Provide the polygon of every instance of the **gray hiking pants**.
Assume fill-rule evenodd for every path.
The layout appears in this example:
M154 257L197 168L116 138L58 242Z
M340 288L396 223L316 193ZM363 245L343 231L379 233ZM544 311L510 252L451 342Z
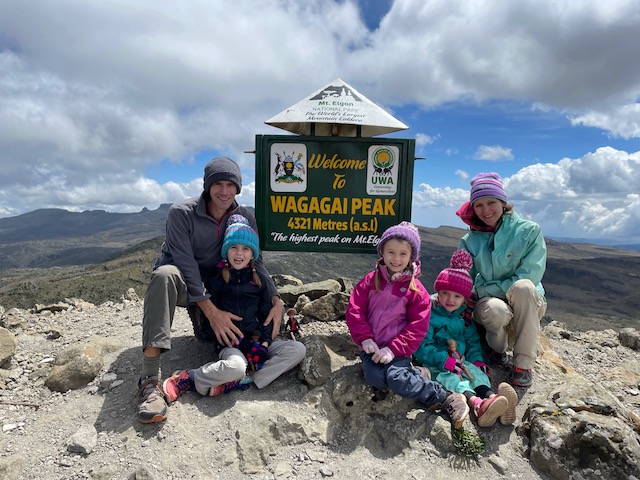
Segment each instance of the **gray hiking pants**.
M242 352L236 348L225 347L220 352L218 361L208 363L192 371L196 390L202 395L209 395L211 388L233 380L237 380L243 377L248 365L246 358ZM298 365L306 355L306 347L300 342L276 338L268 348L268 359L261 369L251 375L254 384L260 389L266 387L284 373Z
M178 268L172 265L163 265L154 270L144 298L143 317L142 344L143 348L150 347L157 347L163 350L171 350L171 330L176 306L186 307L188 303L187 287Z

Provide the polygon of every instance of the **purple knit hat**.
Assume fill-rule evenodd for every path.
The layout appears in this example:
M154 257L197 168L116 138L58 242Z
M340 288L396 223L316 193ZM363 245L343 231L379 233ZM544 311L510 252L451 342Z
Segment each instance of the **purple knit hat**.
M470 203L473 205L474 201L483 197L491 197L496 198L504 202L508 202L508 198L503 188L503 184L501 176L495 172L484 172L478 174L471 179Z
M471 255L465 250L457 250L452 256L450 262L450 267L441 271L434 284L434 288L437 293L442 290L446 290L462 294L467 300L471 296L473 284L471 277L468 272L473 267L473 261Z
M412 223L404 221L399 224L391 227L384 231L377 246L377 251L380 256L382 256L383 246L389 239L395 238L407 241L410 245L412 250L411 255L411 262L415 262L419 258L420 248L420 238L418 230Z

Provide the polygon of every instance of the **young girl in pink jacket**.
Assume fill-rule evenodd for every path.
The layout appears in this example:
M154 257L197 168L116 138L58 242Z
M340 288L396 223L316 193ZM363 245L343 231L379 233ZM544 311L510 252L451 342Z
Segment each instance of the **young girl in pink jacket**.
M365 381L370 385L381 390L389 389L403 397L414 399L428 407L442 408L448 413L455 428L461 427L469 412L464 396L446 390L439 383L431 381L428 370L411 365L411 356L417 349L428 331L431 305L430 295L417 277L420 273L420 263L419 259L420 239L417 228L409 222L403 222L387 229L382 235L377 250L381 257L374 270L366 275L355 287L350 297L346 312L346 321L352 337L359 349Z

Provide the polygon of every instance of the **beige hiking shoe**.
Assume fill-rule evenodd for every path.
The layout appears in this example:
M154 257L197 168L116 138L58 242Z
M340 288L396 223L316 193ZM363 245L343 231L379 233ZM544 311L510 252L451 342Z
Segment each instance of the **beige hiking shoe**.
M508 383L502 382L498 387L498 395L505 397L508 401L509 405L507 409L500 417L500 423L504 425L511 425L515 422L516 418L516 408L518 401L518 396L514 388Z

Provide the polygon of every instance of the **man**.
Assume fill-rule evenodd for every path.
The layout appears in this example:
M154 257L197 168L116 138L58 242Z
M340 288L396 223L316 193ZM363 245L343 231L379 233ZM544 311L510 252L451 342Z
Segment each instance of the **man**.
M226 157L218 157L208 162L204 169L203 193L198 197L178 202L171 206L167 217L165 238L145 296L143 319L143 365L138 394L138 415L141 423L151 423L166 420L167 408L159 376L161 352L171 349L171 326L176 306L186 306L196 304L208 321L219 344L229 347L237 345L243 333L232 321L241 319L237 315L218 309L211 300L211 293L206 290L206 279L217 274L226 225L229 216L237 213L248 219L251 226L257 231L257 222L250 210L237 204L235 197L241 190L242 180L238 164ZM282 305L274 283L270 282L269 288L273 305L264 324L272 324L273 338L278 334L282 317ZM269 278L261 257L256 260L256 268Z

